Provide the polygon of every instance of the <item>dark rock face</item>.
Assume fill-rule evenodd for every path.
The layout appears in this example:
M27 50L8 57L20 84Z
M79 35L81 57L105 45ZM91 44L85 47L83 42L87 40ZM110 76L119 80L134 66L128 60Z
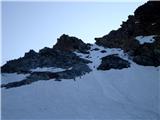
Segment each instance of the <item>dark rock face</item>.
M14 60L12 60L8 62L3 66L2 65L1 71L4 73L12 73L14 72L25 73L31 69L33 69L39 67L53 67L68 68L73 66L73 65L82 63L85 64L90 63L91 61L84 59L79 58L76 54L72 53L73 52L63 51L56 50L49 48L44 48L39 51L39 53L30 52L26 53L24 57Z
M109 70L113 68L114 69L121 69L130 67L130 63L128 61L124 60L121 58L115 55L110 55L105 57L104 58L103 56L102 61L100 65L97 69L100 70Z
M71 37L64 35L62 35L60 39L60 43L57 43L56 47L54 48L48 48L46 47L40 50L38 53L33 50L28 51L30 52L25 53L24 57L17 59L9 61L3 66L1 68L1 72L4 73L15 73L13 72L20 73L29 73L30 75L25 79L24 80L10 83L1 85L1 87L9 88L22 86L23 85L31 84L32 83L41 80L47 80L54 79L58 80L65 79L74 79L79 76L81 76L87 73L91 72L91 70L88 66L87 64L92 62L90 61L79 57L71 50L79 50L79 52L83 52L86 53L89 48L90 45L84 43L80 40L77 38ZM54 67L67 69L65 71L57 72L46 72L48 71L42 72L33 72L29 70L34 69L38 67ZM68 50L63 49L64 47L68 45L67 41L68 41L71 45ZM62 47L62 49L61 49L58 47ZM63 48L61 45L64 45Z
M119 30L114 30L109 33L109 34L104 36L100 38L95 38L96 42L96 44L105 46L106 47L114 47L114 48L118 47L122 47L125 45L123 45L126 39L133 39L133 37L141 35L160 35L160 13L160 2L156 1L148 1L147 3L137 8L134 13L134 17L133 15L129 15L127 21L122 23L121 28L117 29Z
M133 61L141 65L148 66L156 66L156 67L160 65L160 37L157 37L155 38L156 40L153 44L147 43L144 44L139 46L138 48L133 51L133 56L132 54L133 58Z
M159 30L160 26L160 2L158 1L148 1L147 3L141 6L137 9L136 10L134 13L135 13L135 18L137 22L139 22L137 26L139 28L135 30L135 33L138 35L152 35L150 34L160 35L160 28Z
M63 34L57 41L57 42L54 46L53 48L57 50L66 51L73 51L78 50L79 52L86 53L88 49L89 50L90 49L90 45L89 44L85 44L82 40L75 37L71 37L67 35Z
M117 30L112 30L109 34L104 36L100 38L95 38L96 42L96 44L101 45L105 47L112 48L124 48L122 47L126 46L126 42L130 42L130 44L137 44L137 42L131 38L134 36L135 27L134 29L135 21L135 20L134 16L128 16L128 20L121 25L121 26L122 27Z
M154 48L156 48L156 51L159 51L160 49L156 44L140 45L138 41L134 39L136 38L134 37L141 35L145 36L149 35L160 35L160 2L158 1L148 1L148 2L141 6L136 9L133 15L128 16L128 20L127 21L122 23L121 27L117 30L114 30L109 33L109 34L104 36L100 38L95 38L96 42L96 44L106 47L111 48L121 48L126 52L132 56L134 61L138 64L149 66L159 66L160 64L159 60L160 58L156 58L155 60L155 56L158 57L159 57L159 53L155 52ZM159 40L158 36L157 36L156 40ZM142 52L147 52L147 56L145 53ZM157 45L159 43L158 41ZM142 51L140 52L137 51Z

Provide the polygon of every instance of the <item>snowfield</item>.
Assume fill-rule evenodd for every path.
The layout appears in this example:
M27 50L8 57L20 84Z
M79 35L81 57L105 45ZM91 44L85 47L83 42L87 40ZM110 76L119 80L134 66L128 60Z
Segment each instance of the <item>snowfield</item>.
M112 54L117 54L124 59L128 59L127 55L123 53L122 49L104 49L108 52L104 53L99 52L105 48L94 45L93 44L92 49L99 48L99 50L92 50L89 56L75 52L75 53L83 58L88 59L94 61L88 65L93 69L93 71L81 77L77 77L76 81L72 80L67 80L65 79L60 82L52 80L35 82L32 84L10 89L1 89L2 99L2 120L14 119L15 120L21 119L26 120L30 119L53 120L61 119L66 120L129 120L159 120L160 118L160 77L160 67L146 67L138 65L131 61L131 67L120 70L113 69L105 71L99 71L95 69L98 67L101 61L99 58ZM11 75L6 74L2 76L2 84L6 80ZM20 75L14 74L13 77L14 79Z

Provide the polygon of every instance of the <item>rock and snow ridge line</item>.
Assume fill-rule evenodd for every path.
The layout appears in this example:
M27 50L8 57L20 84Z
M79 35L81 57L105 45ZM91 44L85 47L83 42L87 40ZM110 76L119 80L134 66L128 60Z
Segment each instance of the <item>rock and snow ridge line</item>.
M52 48L48 48L46 47L40 50L38 53L32 50L31 50L27 53L25 53L24 57L14 60L9 61L1 68L2 72L12 73L15 72L23 73L31 71L29 70L32 69L38 69L38 67L43 68L48 67L65 68L69 68L73 66L75 64L83 63L86 64L90 62L85 60L87 59L81 59L74 54L73 52L76 51L83 54L88 54L88 58L90 55L90 51L98 51L99 47L95 48L91 48L94 46L98 46L97 45L87 44L85 43L81 40L75 37L71 37L67 35L62 35L58 40L57 44ZM142 54L137 50L131 52L134 53L131 55L135 55L133 61L134 59L134 62L144 65L153 66L158 66L158 62L154 63L153 58L150 54L148 55ZM145 48L150 48L154 47L155 44L153 44L155 41L157 45L158 43L153 38L153 36L143 36L143 40L139 35L138 37L136 37L139 41L144 43L149 42L151 43L151 44L151 47L139 46L138 45L138 49L142 48L142 50L147 51L149 50ZM104 50L100 49L102 54L103 53L105 54L107 49L107 52L110 52L110 49L106 48L102 49ZM145 62L142 62L147 60L145 58L148 56L151 57L149 62L143 63ZM67 44L68 45L67 42L71 43L69 45L69 46L64 46L64 44ZM117 48L113 48L111 52L114 54L114 49L119 49ZM158 50L154 50L153 52L157 52L154 54L158 54ZM145 60L140 61L139 62L141 56ZM100 59L98 58L93 58L96 59ZM137 41L136 39L133 41ZM136 54L139 53L138 55ZM158 61L160 60L155 60Z
M33 69L29 70L31 71L29 75L28 73L27 76L22 79L17 81L17 80L10 82L7 83L3 82L2 83L1 87L9 88L22 86L23 85L27 85L40 80L47 80L54 79L57 81L61 81L61 79L74 79L77 77L81 76L85 74L85 72L89 72L92 70L97 70L101 63L101 58L105 57L106 56L114 54L115 55L120 57L121 59L122 57L127 60L128 60L127 55L123 53L123 50L116 48L118 49L106 49L97 45L93 44L92 46L91 44L91 50L90 48L89 54L85 54L77 52L74 52L76 55L83 59L86 59L92 62L88 64L90 69L89 69L83 65L78 65L71 67L73 68L66 69L51 67L46 67ZM104 51L106 52L101 52ZM118 65L117 68L118 70ZM80 67L81 66L83 67Z
M147 120L145 119L153 120L157 120L160 116L158 111L158 107L159 101L158 94L159 72L159 68L151 67L147 67L138 65L132 62L130 68L126 68L121 70L117 70L113 69L105 71L99 71L96 69L80 78L76 78L76 82L70 79L68 80L61 79L63 80L60 82L55 82L54 79L47 81L40 81L30 85L12 89L2 89L2 117L6 119L46 119L54 119L52 120L61 119L78 119L82 118L86 120L89 119L108 119L115 120L119 119L128 120ZM99 56L99 52L94 51L94 56L95 58ZM96 60L93 63L98 65ZM94 66L90 62L90 67Z
M102 68L102 70L107 70L113 68L117 69L121 68L125 68L124 66L128 67L131 65L129 65L132 61L129 57L122 49L118 48L106 48L99 46L95 44L89 44L89 46L87 44L87 48L89 50L81 52L83 50L77 50L77 52L75 51L74 53L83 60L87 60L93 62L88 64L91 70ZM71 75L68 71L68 75L61 75L62 72L63 74L67 73L64 71L67 71L71 70L72 67L66 69L62 68L48 67L41 67L43 68L38 67L34 69L30 69L31 76L27 76L27 78L21 81L23 84L19 83L20 81L12 84L8 84L4 85L3 83L2 87L13 86L19 86L29 84L38 80L43 79L47 80L55 78L56 80L60 81L60 79L68 79L72 78L75 79L76 75L72 75L72 76L73 77L68 77L66 76ZM154 39L155 35L151 35L153 36L137 36L136 39L139 40L140 44L145 43L152 43L156 41ZM106 59L101 59L107 56L110 58L111 57L115 58L114 59L110 60L103 61ZM43 53L48 52L46 51L50 52L50 48L48 51L46 47L43 51ZM30 54L28 53L27 52L26 56L30 57ZM82 74L77 74L77 76L80 76L84 74ZM37 54L32 51L31 50L32 54ZM123 62L127 65L122 64L122 60ZM63 77L59 77L59 72L60 74L60 76L64 76ZM37 75L40 76L42 77L37 77ZM88 72L89 72L89 70L85 70ZM68 37L70 36L66 36L64 37ZM30 79L32 80L28 80L28 78ZM110 61L113 63L108 62ZM85 44L82 45L85 46ZM101 64L102 62L103 64L103 65ZM26 82L30 81L29 82L29 83ZM90 48L88 48L89 47L90 45ZM75 37L74 39L76 39ZM112 62L114 60L116 60ZM119 59L119 63L118 61ZM86 67L85 69L87 69Z

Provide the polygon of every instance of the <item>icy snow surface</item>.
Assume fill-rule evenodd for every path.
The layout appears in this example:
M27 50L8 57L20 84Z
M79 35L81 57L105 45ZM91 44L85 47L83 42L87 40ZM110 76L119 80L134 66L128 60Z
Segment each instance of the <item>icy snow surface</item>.
M137 36L136 38L139 42L141 44L148 43L152 43L156 40L152 37L155 37L155 35L151 35L149 36Z
M59 119L64 120L126 120L159 120L160 110L160 91L159 84L160 67L148 67L140 66L136 64L131 61L131 67L120 70L115 70L113 69L105 71L97 71L96 68L101 62L100 58L107 55L113 54L117 54L125 59L128 59L121 49L104 49L108 52L104 53L99 52L105 48L94 45L93 44L92 49L99 47L100 51L91 51L88 59L94 61L88 65L94 70L80 78L76 78L76 81L72 80L63 80L59 82L53 80L36 82L32 84L16 88L8 89L2 89L2 120L7 119L12 119L16 120L21 119L27 119L55 120ZM87 54L75 53L83 58L87 59ZM2 74L2 82L4 77ZM15 77L17 76L15 73Z

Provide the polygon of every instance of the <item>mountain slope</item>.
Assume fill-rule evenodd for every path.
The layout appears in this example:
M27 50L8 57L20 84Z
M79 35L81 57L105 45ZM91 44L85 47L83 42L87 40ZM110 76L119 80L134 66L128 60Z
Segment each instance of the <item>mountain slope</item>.
M44 82L42 81L29 85L11 89L2 89L2 116L6 119L12 118L17 119L23 119L21 118L30 119L112 119L114 120L118 118L121 119L159 119L158 105L160 100L158 91L159 73L159 68L151 67L146 67L140 66L131 61L131 67L120 70L116 70L112 69L107 71L100 71L95 68L100 64L101 60L97 60L94 58L102 57L113 53L117 54L127 60L127 56L125 57L122 50L116 49L107 49L94 45L90 48L93 49L97 48L100 50L91 52L89 60L93 59L93 63L89 63L89 67L92 68L92 72L80 77L77 77L75 80L71 79L66 80L62 79L62 81L58 82L53 79ZM86 58L86 54L80 53L75 53L83 58ZM7 75L2 76L2 81L6 79ZM105 53L99 52L104 49L108 52Z
M135 16L129 16L129 19L123 23L121 28L115 31L113 31L101 38L96 38L96 44L86 44L80 39L70 36L64 34L57 39L57 43L51 48L46 47L37 52L31 50L27 53L25 53L24 57L9 61L5 65L1 67L2 72L1 77L2 113L2 120L15 119L41 119L45 120L49 119L56 120L58 119L73 120L77 119L90 120L94 119L99 120L154 120L160 120L160 91L159 87L160 75L160 34L159 23L160 13L159 8L160 2L148 2L140 7L135 11Z

